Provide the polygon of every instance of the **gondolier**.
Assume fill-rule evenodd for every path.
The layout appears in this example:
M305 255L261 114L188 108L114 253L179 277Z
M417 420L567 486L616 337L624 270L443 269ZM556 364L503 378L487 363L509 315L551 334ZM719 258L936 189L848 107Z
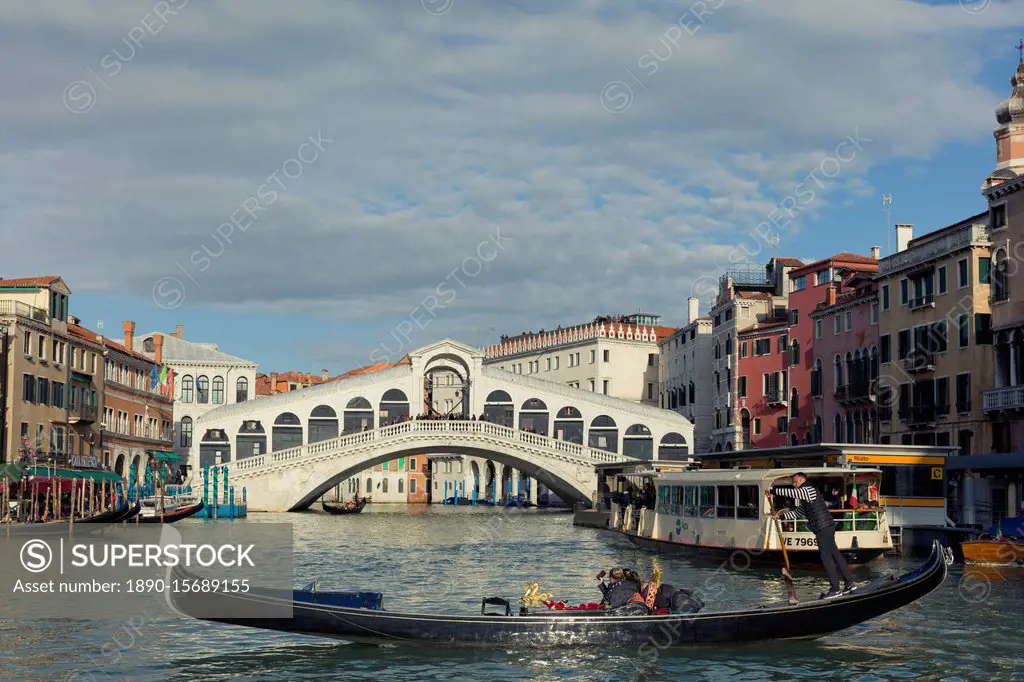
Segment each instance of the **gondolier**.
M846 563L839 550L835 540L836 524L830 513L823 496L813 485L807 484L807 476L801 471L792 476L793 487L775 487L765 491L765 495L771 500L775 494L797 500L797 506L790 510L775 514L777 518L786 519L806 518L808 527L814 533L824 567L830 581L830 591L821 595L820 599L828 599L856 589L854 579ZM839 586L839 577L841 573L845 583L842 591Z

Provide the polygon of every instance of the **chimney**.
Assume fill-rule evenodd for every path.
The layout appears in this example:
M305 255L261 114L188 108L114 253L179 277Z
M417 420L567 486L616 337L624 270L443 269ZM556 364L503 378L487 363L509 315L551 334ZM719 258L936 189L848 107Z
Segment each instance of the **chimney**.
M835 305L837 297L837 290L835 285L831 285L827 288L826 297L826 305L829 306Z
M153 336L154 350L154 360L158 365L162 364L162 354L164 339L162 334L156 334Z
M273 395L277 393L277 388L276 384L277 380L277 372L271 372L269 376L270 378L270 394Z
M895 224L896 236L897 252L902 252L906 250L913 237L913 228L912 224Z
M133 351L133 344L135 329L135 325L134 321L123 321L124 345L129 352Z
M322 369L321 372L321 378L324 382L328 379L329 374L327 369Z
M880 246L873 246L871 249L871 257L876 260L880 259Z
M699 316L699 299L696 297L688 297L688 313L687 324L693 323Z
M179 323L176 327L176 330L173 336L175 338L180 340L182 337L183 329L183 325Z

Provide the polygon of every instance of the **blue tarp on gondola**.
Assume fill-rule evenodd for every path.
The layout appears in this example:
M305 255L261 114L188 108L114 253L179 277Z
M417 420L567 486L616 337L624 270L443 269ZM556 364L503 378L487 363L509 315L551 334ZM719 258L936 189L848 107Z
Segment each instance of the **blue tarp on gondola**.
M985 533L994 537L1000 535L1008 537L1024 537L1024 516L1016 517L1006 518L986 530Z

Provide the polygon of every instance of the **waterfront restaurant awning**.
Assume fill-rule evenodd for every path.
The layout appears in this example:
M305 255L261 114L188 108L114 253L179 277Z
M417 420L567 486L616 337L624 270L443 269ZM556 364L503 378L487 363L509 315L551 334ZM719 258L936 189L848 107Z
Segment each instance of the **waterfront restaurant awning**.
M177 453L169 451L151 450L147 450L148 454L153 455L158 462L172 463L177 463L183 458Z
M122 482L122 477L114 472L95 470L78 470L54 468L50 468L43 466L37 466L26 468L24 475L29 477L50 478L56 478L76 480L92 480L98 482L106 481L109 482Z
M995 453L976 455L957 456L948 458L945 463L946 471L981 470L993 470L1020 469L1024 472L1024 452L1016 452L1014 453Z
M0 480L6 480L12 482L16 482L20 481L24 474L24 468L16 464L0 464Z

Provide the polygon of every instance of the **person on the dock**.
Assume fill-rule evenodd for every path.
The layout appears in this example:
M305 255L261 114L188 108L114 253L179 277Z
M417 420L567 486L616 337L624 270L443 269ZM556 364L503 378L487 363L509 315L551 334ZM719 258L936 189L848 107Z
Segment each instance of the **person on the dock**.
M821 558L831 586L830 591L821 595L821 599L831 598L856 589L855 581L835 541L836 524L825 502L823 495L812 485L807 485L807 475L801 472L793 474L793 487L774 487L764 492L771 501L775 494L797 500L797 506L787 511L775 514L777 518L784 519L806 518L808 526L815 535ZM840 591L839 582L840 573L845 582L844 589Z

